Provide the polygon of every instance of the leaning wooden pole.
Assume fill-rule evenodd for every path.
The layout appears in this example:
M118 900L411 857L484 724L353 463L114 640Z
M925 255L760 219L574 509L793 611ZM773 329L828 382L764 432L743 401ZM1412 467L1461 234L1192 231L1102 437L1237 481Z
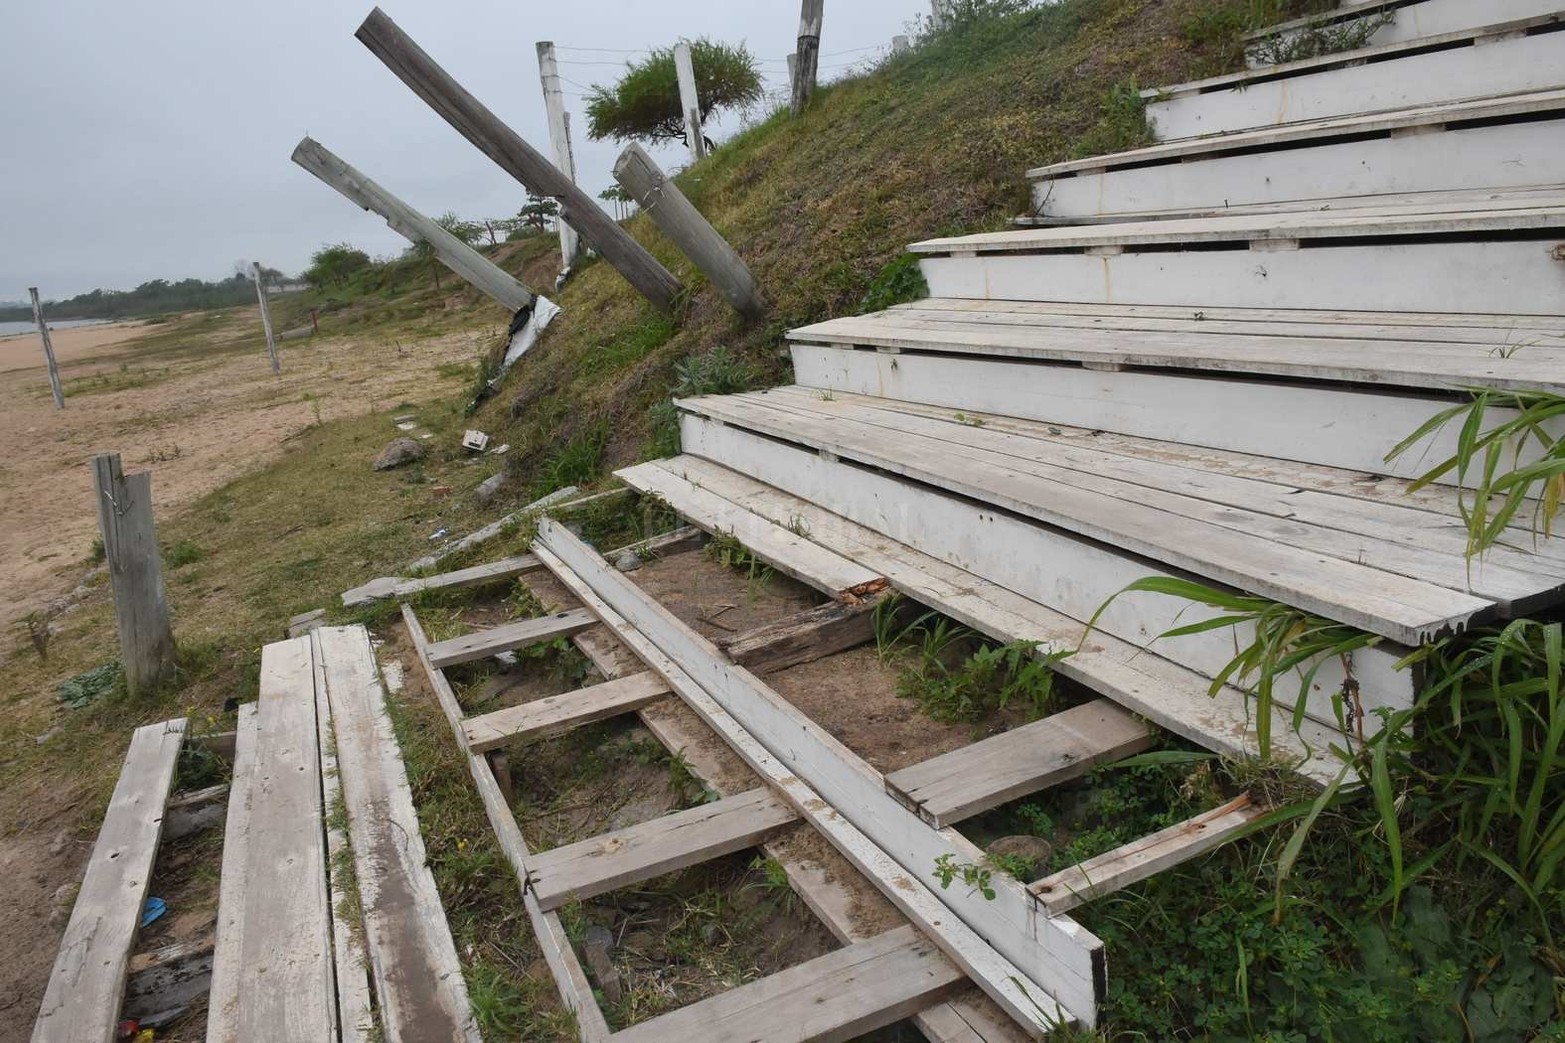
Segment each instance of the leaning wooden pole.
M54 400L57 408L62 409L66 406L56 360L48 327L44 317L38 288L29 288L34 319L38 328L46 363L48 375Z
M123 472L119 453L92 456L91 465L101 535L111 584L127 688L131 697L154 690L172 675L175 664L175 647L153 520L150 471L127 476Z
M280 373L280 362L269 311L269 304L260 265L256 262L251 262L252 276L257 290L259 306L271 367L275 375Z
M577 180L569 132L568 119L554 45L551 41L539 41L536 48L551 145L556 168L572 182ZM580 245L579 235L567 221L558 220L558 228L562 258L562 272L569 272L577 261Z
M531 307L536 295L526 286L435 222L411 207L307 135L299 142L292 155L293 161L360 207L381 215L392 229L414 243L427 243L440 261L459 276L515 314Z
M567 218L587 242L660 310L672 311L680 288L679 281L572 181L464 89L377 7L354 34L397 76L476 147L535 194L556 198Z
M684 124L692 162L700 161L707 155L691 47L687 41L681 41L675 45L674 54L676 73Z
M807 108L817 84L820 39L823 17L823 0L802 0L801 16L792 86L791 113L793 118L798 118Z
M767 305L758 285L742 259L638 144L632 143L620 155L614 167L614 176L654 222L692 261L729 303L747 319L754 321L766 315Z

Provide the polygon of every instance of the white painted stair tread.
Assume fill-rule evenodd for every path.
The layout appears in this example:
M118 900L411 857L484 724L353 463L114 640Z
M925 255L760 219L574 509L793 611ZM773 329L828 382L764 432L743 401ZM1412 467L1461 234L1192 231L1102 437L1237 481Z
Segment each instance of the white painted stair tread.
M1495 350L1506 342L1465 343L1313 338L1234 333L1135 331L1056 326L1049 317L1022 313L899 309L865 316L836 319L790 332L791 341L935 351L1047 361L1198 370L1392 386L1454 390L1477 385L1505 389L1558 391L1565 388L1565 344L1532 345L1510 353Z
M689 455L627 468L616 474L637 489L655 471L664 477L649 487L668 487L667 478L705 489L774 522L802 520L812 540L884 574L896 590L1001 642L1032 641L1044 649L1071 650L1075 653L1055 664L1059 673L1172 731L1206 747L1236 757L1257 752L1256 719L1246 695L1231 686L1209 695L1210 680L1161 656L1098 630L1086 636L1081 622L807 501L713 462ZM1341 769L1331 747L1342 742L1339 732L1307 718L1295 736L1281 711L1274 711L1273 754L1319 785L1329 783Z
M1061 228L1028 229L931 239L909 245L909 251L922 254L1017 252L1196 242L1252 242L1256 241L1430 235L1482 235L1486 233L1565 228L1565 190L1554 194L1525 193L1496 200L1485 209L1452 213L1427 213L1397 208L1366 208L1343 214L1308 211L1273 214L1249 214Z
M1364 0L1357 3L1345 3L1325 12L1269 26L1246 34L1246 40L1259 41L1281 35L1287 35L1321 25L1338 26L1353 20L1387 13L1394 16L1393 22L1374 34L1372 41L1377 44L1411 40L1546 13L1557 8L1558 0L1412 0Z
M1438 569L1438 560L1412 565L1400 551L1360 536L1265 516L1242 506L1198 499L1177 485L1162 487L1151 473L1139 482L1098 476L1061 457L1058 463L1030 463L1017 453L1048 450L1047 425L1039 425L1040 438L1023 439L955 421L927 421L890 410L874 410L859 400L822 401L814 392L716 397L681 403L684 408L775 437L798 442L989 503L1110 546L1411 645L1497 614L1494 602L1424 579L1414 579L1359 562L1382 552L1403 571ZM1001 440L1018 440L1026 449L996 449ZM1466 570L1460 557L1447 557L1459 575ZM1556 589L1557 581L1541 580L1546 589Z
M1565 111L1565 88L1490 98L1484 98L1358 115L1300 122L1251 130L1176 139L1133 150L1040 166L1026 171L1029 179L1047 179L1125 166L1139 166L1180 161L1187 157L1215 155L1237 151L1254 151L1277 147L1295 147L1321 139L1356 138L1415 127L1459 125L1470 122Z
M1203 202L1170 209L1110 210L1089 214L1048 213L1017 216L1012 223L1018 227L1048 227L1291 213L1337 214L1347 216L1373 211L1380 214L1400 212L1427 214L1468 212L1485 209L1508 195L1514 197L1529 194L1545 203L1559 193L1559 185L1480 189L1445 189L1400 193L1378 193L1353 196L1321 195L1251 203L1210 203L1211 195L1201 195ZM1158 175L1167 176L1160 168L1152 168Z

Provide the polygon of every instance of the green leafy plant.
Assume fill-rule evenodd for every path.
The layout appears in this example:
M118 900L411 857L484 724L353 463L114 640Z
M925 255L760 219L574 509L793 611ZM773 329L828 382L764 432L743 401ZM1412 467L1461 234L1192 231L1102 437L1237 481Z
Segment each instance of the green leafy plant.
M1565 425L1565 396L1551 393L1474 388L1471 402L1458 404L1436 414L1386 454L1386 461L1395 460L1457 420L1461 421L1455 451L1419 476L1409 487L1410 493L1454 474L1460 487L1459 508L1468 530L1467 554L1471 559L1498 543L1517 515L1530 507L1532 532L1548 537L1565 496L1565 440L1551 433ZM1484 427L1492 411L1512 411L1516 414ZM1523 463L1530 449L1536 452L1536 459Z
M1189 580L1152 576L1131 583L1104 602L1089 621L1086 633L1090 633L1112 602L1126 593L1139 592L1167 595L1217 610L1220 614L1201 621L1169 629L1158 636L1157 641L1225 629L1253 628L1253 634L1215 676L1208 691L1214 697L1230 682L1251 692L1257 698L1257 737L1262 760L1271 757L1272 720L1278 680L1292 673L1301 681L1293 708L1293 728L1298 729L1305 715L1306 699L1322 666L1333 659L1340 661L1345 671L1345 683L1331 698L1342 727L1362 733L1363 714L1352 669L1352 653L1378 644L1381 638L1264 598L1238 594Z
M645 60L628 63L625 73L613 87L594 85L586 101L589 136L595 140L638 141L683 140L685 132L673 47L655 49ZM702 38L689 44L703 124L716 112L726 110L744 111L762 100L763 88L758 63L744 45L729 45Z
M950 884L959 878L970 888L970 893L980 893L987 901L993 901L997 895L992 883L993 870L990 866L974 863L956 863L954 855L945 854L938 857L934 864L932 875L940 884L942 889L949 889Z
M1334 23L1325 16L1313 18L1297 31L1286 35L1270 36L1252 46L1248 53L1256 62L1266 65L1278 65L1363 48L1377 32L1394 21L1395 13L1390 10L1377 14Z
M993 643L982 640L968 628L934 612L925 613L904 627L897 623L895 607L877 607L874 622L879 654L884 662L900 646L904 646L906 662L898 682L898 695L915 700L935 720L949 723L974 721L1015 704L1024 706L1030 718L1037 719L1057 708L1053 665L1072 654L1071 650L1041 652L1036 642Z
M859 304L859 310L861 314L884 310L898 304L907 303L927 297L929 290L915 254L903 253L884 266L875 276Z

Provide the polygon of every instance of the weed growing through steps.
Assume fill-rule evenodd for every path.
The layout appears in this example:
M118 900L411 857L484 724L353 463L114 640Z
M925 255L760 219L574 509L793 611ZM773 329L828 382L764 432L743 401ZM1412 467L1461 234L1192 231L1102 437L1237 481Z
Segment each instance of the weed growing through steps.
M772 568L756 556L731 532L718 532L712 534L703 550L711 560L725 567L745 571L747 578L747 590L753 593L766 585L774 574Z
M653 432L646 452L649 458L675 456L679 451L678 413L672 399L737 393L749 390L758 384L761 376L752 364L725 346L719 345L707 354L685 359L675 365L675 382L670 389L671 399L657 404L648 410Z
M1304 27L1291 35L1270 37L1249 48L1248 56L1262 65L1277 65L1364 48L1377 32L1395 20L1395 12L1386 11L1381 13L1332 24L1323 17L1313 19Z
M1302 3L1285 0L1218 0L1201 5L1179 23L1180 34L1184 41L1204 54L1206 58L1197 71L1200 76L1214 75L1243 67L1246 54L1246 33L1289 20L1296 15L1321 12L1334 6L1331 0L1308 0Z
M908 303L928 297L929 290L915 254L904 253L884 266L871 282L859 306L859 314L866 314L883 310L901 304Z

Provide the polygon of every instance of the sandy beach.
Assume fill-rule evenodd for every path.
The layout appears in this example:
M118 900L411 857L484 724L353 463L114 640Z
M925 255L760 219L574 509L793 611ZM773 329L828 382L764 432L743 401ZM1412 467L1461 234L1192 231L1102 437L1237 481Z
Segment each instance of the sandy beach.
M51 328L51 341L58 365L64 367L70 363L85 360L102 353L104 348L125 348L149 328L142 320L120 322L76 328ZM35 369L46 383L44 359L38 335L35 331L0 337L0 372Z

